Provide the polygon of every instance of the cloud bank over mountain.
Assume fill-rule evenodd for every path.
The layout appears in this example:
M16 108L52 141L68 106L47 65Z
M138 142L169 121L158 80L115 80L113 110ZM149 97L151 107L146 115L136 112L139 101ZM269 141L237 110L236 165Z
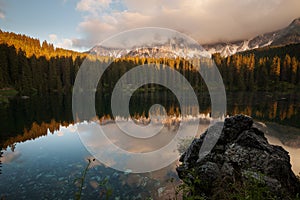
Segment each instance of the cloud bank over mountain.
M188 1L174 0L155 0L151 1L129 0L80 0L77 4L76 9L82 16L82 20L77 27L77 31L81 33L82 38L73 39L72 43L74 47L82 47L89 48L113 35L132 28L149 27L157 27L170 28L187 34L202 44L223 41L231 41L254 37L256 35L283 28L295 18L299 17L300 0L245 0L239 1L229 0L225 1L221 0L192 0Z

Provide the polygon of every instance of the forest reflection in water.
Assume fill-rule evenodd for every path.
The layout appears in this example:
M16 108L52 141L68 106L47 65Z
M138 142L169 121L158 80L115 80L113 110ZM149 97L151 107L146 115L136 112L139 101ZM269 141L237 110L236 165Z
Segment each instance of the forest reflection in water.
M5 147L4 143L11 143L25 141L37 137L41 135L45 135L48 127L50 131L57 130L60 124L65 125L73 123L72 106L72 95L52 95L50 96L34 96L29 99L25 99L18 98L12 99L8 105L0 105L0 122L1 120L0 129L1 139L0 144ZM265 93L227 93L227 114L231 115L243 113L250 116L259 121L275 122L283 125L300 128L300 94L277 94L263 92ZM132 116L136 118L148 115L148 111L153 104L160 104L166 108L168 115L180 116L180 109L176 97L169 92L163 92L165 93L137 94L131 97L130 104L130 112ZM110 100L109 94L98 93L96 97L96 108L97 114L100 119L111 117ZM210 110L210 100L208 94L199 94L199 103L200 113L209 114ZM194 109L192 106L182 109Z
M0 192L1 193L13 199L21 196L28 198L39 197L40 193L37 191L43 191L43 197L62 198L69 198L74 195L76 188L74 181L80 174L86 165L85 161L92 156L86 150L79 138L77 132L78 124L61 125L52 121L52 127L59 126L52 132L46 130L46 134L42 137L20 143L7 147L1 159L3 163L3 174L1 175ZM120 172L107 167L96 160L91 167L86 178L86 184L84 197L89 198L97 198L101 190L97 184L104 178L108 178L110 184L114 191L113 197L130 198L134 195L144 198L151 196L155 199L160 199L162 195L175 195L172 191L172 185L167 181L174 176L176 181L176 162L163 169L149 173L137 174L130 174L130 168L124 172ZM267 133L266 137L271 144L281 145L290 153L292 168L297 175L300 170L300 164L298 156L300 152L300 146L293 141L299 139L299 135L300 129L296 128L289 129L289 127L272 123L255 122L257 126ZM131 152L147 152L165 144L176 132L176 126L174 124L166 127L164 138L145 146L137 141L130 141L129 146L127 144L127 150ZM112 137L114 139L120 139L114 137L119 135L118 130L114 129L112 120L103 121L103 126L115 133ZM208 119L206 122L202 121L202 125L198 131L199 135L209 126ZM44 129L35 124L34 129L28 131L27 134L36 132ZM121 158L112 156L110 165L112 165ZM113 140L119 146L125 145L120 143L124 142L124 137L119 140ZM126 168L129 161L132 165L131 161L123 158L122 162ZM158 162L166 156L162 154L152 163ZM185 130L193 129L196 124L190 124ZM102 145L95 141L99 147ZM178 146L178 151L183 147Z
M0 120L6 123L1 123L1 145L3 154L2 160L2 180L7 183L6 186L0 184L2 189L12 196L13 192L9 193L10 184L19 185L19 190L28 196L37 195L30 187L43 190L49 187L52 192L57 189L53 184L66 189L65 193L58 195L68 197L73 194L74 186L71 182L85 165L84 160L90 156L81 143L76 133L77 125L73 121L71 107L71 96L52 95L48 97L41 97L37 96L26 100L18 98L11 100L10 104L1 107ZM228 115L243 113L252 116L258 123L262 129L266 131L268 140L273 144L281 145L290 153L293 170L297 175L300 170L300 163L298 158L300 146L300 133L299 129L300 115L299 95L293 94L247 93L231 93L227 95L228 103ZM141 176L133 175L129 176L104 167L100 164L96 164L97 171L91 172L88 178L90 184L87 190L91 192L91 198L95 193L92 184L103 176L110 176L116 190L114 195L127 194L123 189L128 191L149 194L145 190L154 191L157 196L157 189L167 186L165 181L169 178L176 176L175 169L175 164L155 173ZM170 116L170 121L165 123L166 131L176 131L176 117L180 117L180 110L175 97L168 93L163 94L137 95L132 97L130 104L130 111L133 117L143 123L147 123L147 110L154 104L158 103L163 105ZM96 107L100 122L108 128L114 123L111 115L109 95L98 93ZM208 95L202 95L199 101L201 116L199 134L203 132L209 124L210 101ZM173 135L169 135L161 139L149 146L133 141L127 150L134 152L146 152L162 146L171 139ZM149 187L142 190L140 186L147 183ZM121 146L125 145L117 141L115 143ZM21 171L26 172L25 175L20 176ZM182 109L194 109L192 106ZM192 125L187 128L193 129ZM159 178L160 182L154 181Z

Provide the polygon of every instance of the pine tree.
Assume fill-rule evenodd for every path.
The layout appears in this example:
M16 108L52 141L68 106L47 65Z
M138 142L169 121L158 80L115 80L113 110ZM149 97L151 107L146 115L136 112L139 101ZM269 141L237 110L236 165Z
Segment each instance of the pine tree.
M280 79L282 81L287 81L291 80L292 75L291 68L291 59L289 55L287 54L284 59L282 67L281 66Z
M30 67L31 65L32 73L32 88L33 86L32 90L35 92L37 92L40 84L41 84L40 79L41 74L40 73L38 69L37 63L37 59L35 55L34 55L30 57L29 62Z
M290 69L291 75L290 77L291 83L296 84L298 82L297 77L297 71L299 70L299 66L297 65L299 65L297 60L294 56L291 60Z
M18 85L18 87L21 91L22 93L27 94L31 93L32 91L32 72L28 62L28 60L26 56L25 52L24 52L20 50L18 54L19 60L19 68L21 72L21 80Z
M275 56L272 60L272 62L270 70L270 74L275 82L277 83L279 81L281 68L280 63L280 58L277 56Z
M4 45L0 45L0 88L1 88L9 86L10 82L10 78L8 72L8 59L6 53L6 49Z
M18 58L16 50L14 47L15 46L11 46L9 47L8 48L8 61L9 71L9 75L11 79L11 84L14 86L16 86L20 80L18 60Z

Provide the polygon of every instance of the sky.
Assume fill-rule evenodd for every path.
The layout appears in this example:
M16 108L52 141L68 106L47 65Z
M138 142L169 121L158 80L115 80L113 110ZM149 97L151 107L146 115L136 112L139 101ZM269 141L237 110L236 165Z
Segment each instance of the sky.
M79 51L84 51L91 48L100 42L115 34L135 28L150 27L159 27L173 29L182 33L186 34L202 44L251 38L257 35L283 28L289 24L294 19L300 17L300 0L294 0L182 0L25 0L0 0L0 29L4 31L9 31L24 34L42 40L46 40L56 46Z

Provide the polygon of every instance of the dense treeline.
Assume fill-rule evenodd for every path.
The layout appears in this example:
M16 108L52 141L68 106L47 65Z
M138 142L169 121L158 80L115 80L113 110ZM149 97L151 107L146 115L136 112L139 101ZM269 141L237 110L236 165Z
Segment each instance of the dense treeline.
M213 57L222 75L225 84L228 90L233 90L252 91L256 90L267 91L273 91L299 88L300 82L300 44L287 45L289 46L267 48L252 50L230 56L226 58L222 58L219 54L214 54Z
M53 44L49 44L45 41L41 44L39 40L24 35L0 31L0 88L12 87L23 94L27 94L51 92L68 92L73 84L74 82L76 73L86 55L85 54L59 48L54 48Z
M21 49L17 50L14 46L9 46L6 44L0 44L0 88L10 87L14 88L23 94L41 93L50 92L65 92L70 91L71 87L74 82L76 73L81 65L83 58L78 56L74 59L70 56L60 56L52 57L48 59L44 56L37 57L34 55L27 57L25 52Z
M220 54L214 54L213 58L222 76L227 91L282 91L300 89L300 44L287 45L289 46L267 48L248 51L230 56L225 58L220 56ZM164 73L163 67L159 66L161 63L167 65L177 70L187 78L196 91L202 91L206 89L206 87L201 76L199 75L196 63L199 64L199 60L195 59L187 60L180 58L140 58L129 57L125 58L117 59L112 64L108 71L106 71L100 83L102 88L110 87L108 91L112 90L114 85L121 76L124 73L133 67L138 65L150 63L156 63L157 69ZM155 86L147 85L143 87L146 89L152 88ZM167 76L166 79L173 78ZM159 88L159 86L154 87Z
M16 34L12 32L5 32L0 30L0 44L6 44L9 46L14 46L16 50L21 50L25 53L28 58L34 55L34 56L38 58L42 56L43 56L47 59L49 59L52 57L60 57L62 56L67 57L71 57L74 59L79 56L80 57L85 56L84 54L77 52L60 48L54 48L53 44L46 43L48 42L43 40L42 45L40 41L40 40L33 38L20 34Z
M58 92L70 92L75 80L77 72L84 59L89 55L81 53L56 48L44 41L41 45L39 40L22 35L0 31L0 88L14 88L23 94ZM273 91L300 88L300 44L295 44L282 47L271 47L248 51L224 58L218 54L214 54L213 58L217 65L223 78L227 91L233 91L237 90L242 91ZM206 87L196 67L199 62L197 59L187 60L180 58L155 58L133 57L116 58L103 75L98 85L101 90L107 92L111 92L115 84L124 73L138 65L153 63L157 66L157 70L164 74L164 69L160 64L167 65L175 69L185 76L190 82L193 88L197 91L205 89ZM153 84L149 84L141 88L147 92L154 89L160 89L163 87ZM97 61L99 65L110 63L113 58L101 57ZM166 74L165 79L174 78ZM93 59L96 57L89 57Z
M175 76L174 74L167 73L165 66L168 66L176 70L186 77L189 81L192 86L196 91L205 89L206 87L196 67L196 62L200 63L199 59L189 60L190 61L180 58L149 58L127 57L119 58L114 60L107 69L100 80L98 86L98 90L109 92L113 90L114 86L123 74L124 74L131 69L137 66L147 64L153 64L156 70L160 72L165 82L170 79L173 79L177 83L179 88L181 86L180 81L182 80L175 80ZM153 91L154 89L159 90L163 89L162 86L151 83L143 86L140 90L146 92ZM146 76L146 74L140 74L139 73L140 77L131 77L132 79L136 79L141 78ZM152 82L156 82L156 78L153 74L152 78L153 78ZM100 62L110 62L110 60L104 60Z

